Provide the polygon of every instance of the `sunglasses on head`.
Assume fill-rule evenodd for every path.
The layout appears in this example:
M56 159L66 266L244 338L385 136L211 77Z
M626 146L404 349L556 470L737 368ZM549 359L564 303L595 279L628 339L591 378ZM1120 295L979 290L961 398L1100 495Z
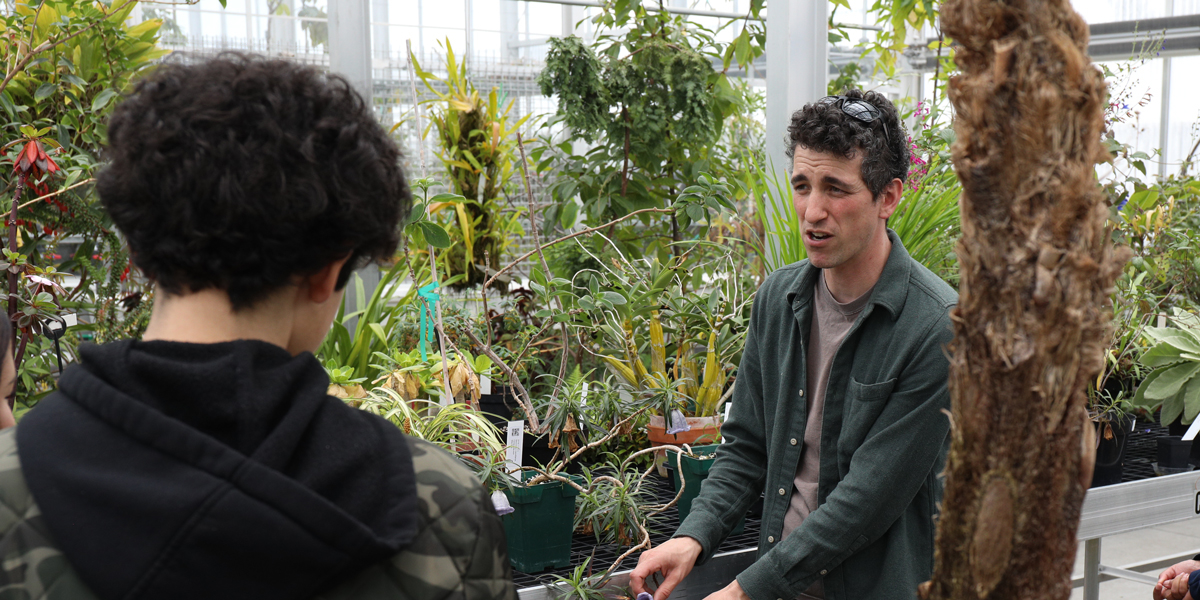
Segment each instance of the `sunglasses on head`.
M882 112L878 108L864 100L839 95L837 96L827 96L819 100L817 104L826 105L836 105L845 114L865 124L869 124L882 118ZM888 133L886 124L882 124L885 137L890 143L890 137Z

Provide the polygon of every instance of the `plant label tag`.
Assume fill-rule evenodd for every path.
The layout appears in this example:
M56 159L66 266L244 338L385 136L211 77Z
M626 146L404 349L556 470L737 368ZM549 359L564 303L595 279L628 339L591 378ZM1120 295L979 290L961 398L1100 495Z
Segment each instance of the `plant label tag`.
M68 313L60 315L63 320L65 327L72 327L78 325L78 319L76 313Z
M1189 427L1183 436L1183 441L1191 441L1195 439L1198 433L1200 433L1200 417L1198 417Z
M731 402L726 402L724 409L724 415L723 413L722 423L728 420L731 407ZM724 440L723 435L718 443L723 444Z
M586 407L587 403L587 398L589 390L589 385L586 381L582 383L581 402L581 406Z
M484 375L479 375L480 385L480 395L492 395L492 382L488 376Z
M523 466L522 445L523 440L524 420L516 420L514 421L508 421L506 430L507 436L505 453L506 461L506 467L510 473L518 470Z

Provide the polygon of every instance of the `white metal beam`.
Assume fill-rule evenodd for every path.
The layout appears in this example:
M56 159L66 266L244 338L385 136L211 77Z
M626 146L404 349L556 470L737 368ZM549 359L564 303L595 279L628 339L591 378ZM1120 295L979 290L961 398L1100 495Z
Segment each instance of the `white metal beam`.
M766 152L769 162L773 162L776 171L781 175L790 167L784 154L787 126L793 112L826 95L828 76L828 0L786 0L768 5L766 57L768 73L766 99Z
M366 102L371 107L373 95L373 82L371 64L371 33L369 0L338 0L328 4L328 44L330 60L330 71L345 76ZM378 267L371 265L358 271L363 280L365 297L360 300L365 303L379 283L380 275ZM360 299L355 297L355 286L348 285L345 305L353 311Z
M369 102L372 95L370 7L368 0L338 0L328 4L328 43L330 59L330 70L347 78L359 93Z

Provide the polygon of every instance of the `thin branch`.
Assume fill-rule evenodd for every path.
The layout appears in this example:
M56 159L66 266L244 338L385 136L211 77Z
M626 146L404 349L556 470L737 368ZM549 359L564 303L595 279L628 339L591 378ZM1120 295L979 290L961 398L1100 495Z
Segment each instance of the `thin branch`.
M527 160L521 134L518 130L517 135L518 150L520 155L522 172L526 191L530 222L537 253L547 274L551 273L548 263L541 248L540 231L534 212L535 203L528 172ZM569 335L566 322L561 322L560 327L562 336L562 349L559 372L550 397L550 405L553 405L561 388L563 380L566 374L566 368L569 351L568 339ZM566 309L560 296L554 296L561 313L565 313Z
M576 237L599 231L638 215L648 213L667 213L674 212L674 209L664 208L647 208L635 211L599 226L587 228L539 245L515 259L494 274L484 285L490 285L495 278L513 268L534 254L539 253L544 249Z
M486 290L488 289L486 284L480 288L481 297L483 304L483 313L488 335L488 339L489 345L495 338L491 320L490 310L488 306ZM490 253L485 249L484 253L485 265L490 265Z
M484 352L497 365L506 373L516 389L518 402L522 405L530 422L530 429L536 432L541 428L536 413L533 408L530 399L517 374L487 345L480 341L476 335L468 328L463 327L460 331L465 332L472 342Z
M104 13L104 17L95 21L78 31L58 40L48 40L32 50L18 61L14 68L9 71L0 83L0 92L3 92L16 74L22 71L35 56L43 52L47 51L88 31L105 21L110 16L136 0L127 0L110 12Z
M638 545L634 546L618 557L610 567L604 572L604 577L608 577L625 559L635 552L650 548L650 538L647 531L641 522L636 522L642 535L642 540Z
M621 426L636 417L650 407L644 407L620 422L616 425L601 439L582 447L572 454L565 460L559 463L549 474L552 475L559 473L570 462L586 451L607 442L618 435L620 430ZM540 482L540 478L536 477L528 483L532 484Z
M78 187L94 182L96 178L88 178L88 179L81 181L60 190L46 194L30 200L18 206L18 209L22 209L34 204L38 201L47 199L61 194Z

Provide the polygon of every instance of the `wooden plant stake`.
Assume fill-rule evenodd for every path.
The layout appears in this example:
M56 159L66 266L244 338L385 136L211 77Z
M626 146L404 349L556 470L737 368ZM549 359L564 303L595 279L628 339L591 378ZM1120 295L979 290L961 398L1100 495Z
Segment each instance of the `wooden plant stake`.
M1102 368L1111 312L1110 295L1127 251L1114 248L1106 224L1107 206L1095 178L1094 164L1108 157L1101 144L1106 93L1103 77L1086 56L1088 27L1066 0L946 0L942 15L946 35L958 44L956 60L963 72L950 82L948 92L956 112L953 159L962 185L962 237L958 246L961 275L960 301L953 313L955 338L951 348L950 385L953 413L945 493L938 525L933 578L918 590L923 599L1067 599L1080 512L1095 460L1094 428L1086 413L1086 387Z

